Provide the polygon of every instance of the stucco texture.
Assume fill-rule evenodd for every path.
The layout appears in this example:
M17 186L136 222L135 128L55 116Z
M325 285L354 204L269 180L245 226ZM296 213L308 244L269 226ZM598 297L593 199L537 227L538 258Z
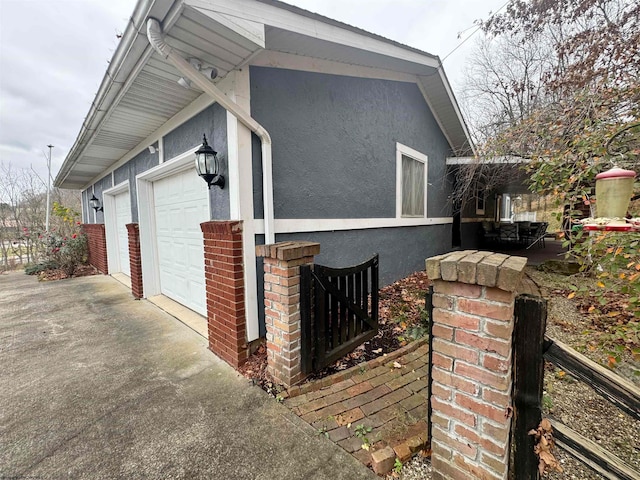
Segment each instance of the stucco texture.
M444 216L448 214L447 197L450 186L445 174L445 157L451 153L448 144L416 84L395 81L350 77L263 67L250 67L252 115L270 132L273 142L274 209L276 218L378 218L395 216L396 188L396 141L428 156L428 216ZM262 213L261 173L259 142L253 142L254 179L254 204L257 218Z

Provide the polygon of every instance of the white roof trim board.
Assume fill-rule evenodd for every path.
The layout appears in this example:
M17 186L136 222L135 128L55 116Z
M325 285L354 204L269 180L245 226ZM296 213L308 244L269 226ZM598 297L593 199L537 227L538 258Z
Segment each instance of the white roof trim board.
M482 164L486 165L513 164L522 164L529 163L532 161L526 158L515 156L499 156L497 157L484 158L474 157L447 157L446 161L446 165L461 165Z
M469 154L473 149L467 129L438 57L276 0L138 0L130 21L74 144L55 179L55 185L62 188L83 188L97 180L101 173L126 157L130 158L147 148L151 136L186 107L194 103L203 92L197 89L187 90L176 84L180 76L175 68L152 50L145 35L145 19L152 17L161 21L167 42L185 57L196 57L218 69L219 75L215 82L219 82L231 71L247 65L258 53L267 50L416 75L423 93L453 151L458 154Z

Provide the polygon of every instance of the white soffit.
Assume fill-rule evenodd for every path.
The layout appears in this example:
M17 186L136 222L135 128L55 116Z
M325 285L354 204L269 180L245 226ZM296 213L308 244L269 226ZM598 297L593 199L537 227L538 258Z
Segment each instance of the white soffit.
M144 28L139 26L140 31L134 42L138 42L144 50L137 64L128 61L129 76L121 93L110 103L103 106L107 112L103 118L91 118L91 141L67 157L55 184L64 188L81 188L98 179L99 174L113 165L130 152L134 155L149 147L143 142L169 120L197 99L203 93L197 88L186 89L177 84L180 75L173 65L153 51L143 33ZM261 39L257 26L204 14L188 6L183 6L172 19L162 19L166 30L166 41L185 58L196 57L203 61L206 66L214 66L218 71L217 82L226 76L228 72L245 64L264 44L264 32Z
M266 45L268 50L333 61L353 65L377 68L416 75L423 75L432 73L436 71L435 67L424 63L418 63L355 47L321 39L274 27L266 27Z
M465 123L447 80L441 70L437 70L434 74L430 75L418 76L422 86L422 90L425 97L455 154L460 155L468 155L473 153L473 147L469 142L470 137Z

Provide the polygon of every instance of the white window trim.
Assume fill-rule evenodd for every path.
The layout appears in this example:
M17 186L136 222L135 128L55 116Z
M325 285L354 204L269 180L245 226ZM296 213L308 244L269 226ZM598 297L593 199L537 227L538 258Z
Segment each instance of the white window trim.
M396 218L401 219L424 218L428 218L427 202L428 194L428 159L427 155L400 143L396 143ZM424 183L425 187L424 196L424 216L416 216L402 215L402 157L403 155L420 162L424 164Z

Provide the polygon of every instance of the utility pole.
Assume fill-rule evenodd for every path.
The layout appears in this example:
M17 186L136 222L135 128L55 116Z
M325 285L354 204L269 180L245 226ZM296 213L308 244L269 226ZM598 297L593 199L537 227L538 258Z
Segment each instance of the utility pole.
M52 151L53 145L49 144L48 146L49 150L49 155L47 165L48 169L47 182L46 210L46 232L49 232L50 218L50 193L51 187L50 189L51 177L51 165Z

